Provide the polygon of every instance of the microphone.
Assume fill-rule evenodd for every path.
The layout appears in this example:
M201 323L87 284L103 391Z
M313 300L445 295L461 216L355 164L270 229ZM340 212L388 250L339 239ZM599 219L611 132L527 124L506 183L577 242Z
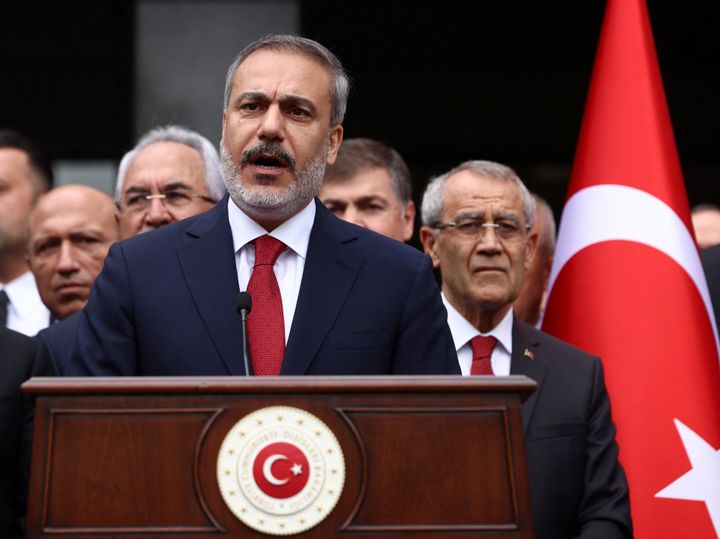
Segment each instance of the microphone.
M243 359L246 376L250 376L251 372L249 366L249 357L247 332L246 319L252 308L252 296L246 291L242 291L237 295L235 303L236 303L236 310L241 316L242 324L241 322L243 341Z

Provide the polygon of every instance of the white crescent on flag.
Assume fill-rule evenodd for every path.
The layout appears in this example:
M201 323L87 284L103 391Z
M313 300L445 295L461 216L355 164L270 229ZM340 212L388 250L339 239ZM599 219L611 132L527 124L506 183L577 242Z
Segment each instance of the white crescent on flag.
M664 539L717 537L720 500L716 470L720 440L720 347L715 319L697 247L693 241L689 205L658 64L646 0L608 0L560 228L542 329L601 358L615 422L621 462L627 474L635 537Z
M683 268L695 285L704 302L709 318L715 318L705 276L698 254L695 241L680 218L666 203L644 191L624 185L601 184L585 188L575 193L565 204L557 241L557 248L548 285L548 296L558 275L568 261L576 254L589 246L603 242L623 240L640 243L661 251ZM720 345L717 329L713 324L716 346L720 355Z

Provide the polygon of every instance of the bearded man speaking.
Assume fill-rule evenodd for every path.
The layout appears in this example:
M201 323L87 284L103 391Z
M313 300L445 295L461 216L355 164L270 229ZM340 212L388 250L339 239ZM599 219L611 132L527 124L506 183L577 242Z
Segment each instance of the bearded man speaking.
M459 368L429 257L409 247L337 219L316 200L327 164L333 164L342 140L349 80L339 60L320 43L294 36L268 36L243 49L230 67L226 81L221 156L228 195L206 213L114 245L83 313L68 375L269 375L458 374ZM248 291L253 303L248 320L248 345L251 359L248 371L244 368L241 317L235 306L239 291Z

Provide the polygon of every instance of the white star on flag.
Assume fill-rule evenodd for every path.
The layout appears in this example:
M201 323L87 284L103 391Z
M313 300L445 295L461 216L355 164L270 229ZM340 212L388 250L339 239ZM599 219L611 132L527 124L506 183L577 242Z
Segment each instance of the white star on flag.
M676 418L674 422L679 434L692 467L689 471L657 493L655 497L696 501L704 501L717 535L720 537L720 450L716 450L696 433Z
M295 477L302 474L302 465L299 464L295 462L291 468L291 471Z
M601 358L617 431L619 458L627 476L634 533L640 539L720 539L720 469L716 450L720 444L720 343L705 275L694 238L686 192L658 62L646 0L608 0L559 231L542 330ZM682 424L673 427L673 419L678 417L702 434L702 439ZM668 500L659 496L704 501L706 505ZM692 464L692 469L678 447L681 440ZM658 471L667 473L658 482Z

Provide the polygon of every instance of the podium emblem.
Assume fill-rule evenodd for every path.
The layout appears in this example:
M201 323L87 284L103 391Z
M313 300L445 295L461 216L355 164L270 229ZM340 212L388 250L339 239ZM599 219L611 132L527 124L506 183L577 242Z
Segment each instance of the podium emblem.
M341 495L345 478L345 465L342 450L334 434L319 418L301 409L285 406L275 406L257 410L245 416L230 429L221 446L217 461L217 474L219 489L226 504L239 520L255 530L272 535L290 535L305 531L319 524L334 508Z

